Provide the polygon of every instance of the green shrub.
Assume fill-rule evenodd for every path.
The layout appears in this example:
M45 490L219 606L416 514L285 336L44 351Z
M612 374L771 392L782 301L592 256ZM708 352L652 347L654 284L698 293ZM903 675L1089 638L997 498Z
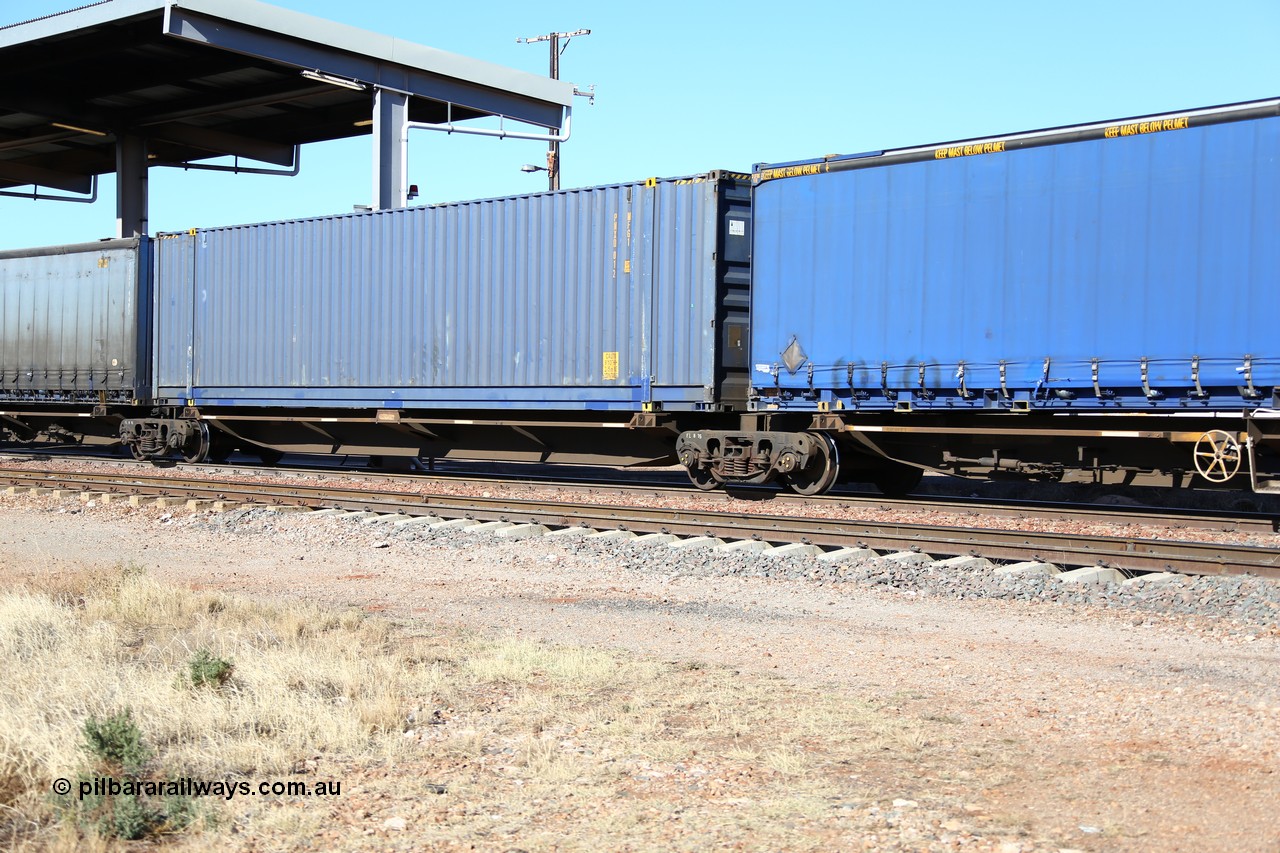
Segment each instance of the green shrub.
M84 831L94 832L103 837L133 841L162 833L186 830L201 820L209 826L212 818L189 796L165 796L162 800L140 793L140 787L125 787L127 783L154 780L154 776L143 771L152 756L129 708L103 719L91 716L84 723L85 748L94 758L92 770L78 775L77 782L93 787L93 792L79 798L68 813ZM112 790L106 787L111 781L121 786Z
M126 840L136 840L144 837L157 821L157 816L147 808L142 798L137 795L120 795L107 798L106 809L99 822L98 827L100 833Z
M215 657L205 649L200 649L194 656L188 664L190 684L194 687L208 686L215 689L223 687L230 679L234 670L234 664L223 659Z
M137 775L150 757L150 750L142 743L142 733L133 720L131 709L126 709L101 720L91 715L84 724L85 748L106 766L102 769L108 772L118 770L130 775Z
M179 832L200 824L208 829L216 825L215 814L203 806L195 797L182 795L164 797L165 830Z

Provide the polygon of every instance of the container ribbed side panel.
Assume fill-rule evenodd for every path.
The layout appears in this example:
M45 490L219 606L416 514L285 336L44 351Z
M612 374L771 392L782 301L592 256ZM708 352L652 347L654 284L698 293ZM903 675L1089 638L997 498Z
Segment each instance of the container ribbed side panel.
M706 221L706 201L714 184L659 182L656 187L632 184L203 231L161 240L162 385L171 396L193 376L192 397L203 403L372 406L457 405L502 408L635 409L650 396L650 376L658 400L679 408L701 400L715 361L714 311L715 289L714 221ZM190 340L193 368L181 363ZM657 348L651 342L667 334L676 338Z

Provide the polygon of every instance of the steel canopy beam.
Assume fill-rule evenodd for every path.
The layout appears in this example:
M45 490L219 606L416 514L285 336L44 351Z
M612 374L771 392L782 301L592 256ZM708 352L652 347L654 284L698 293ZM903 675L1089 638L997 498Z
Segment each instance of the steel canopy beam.
M52 142L61 142L83 136L79 131L69 131L53 128L50 133L21 137L0 139L0 151L15 149L28 149L34 146Z
M261 4L239 0L185 0L182 7L167 6L163 31L167 35L306 70L317 70L380 88L454 104L548 128L560 128L564 109L572 104L572 84L517 71L331 23L310 27L316 19ZM222 16L242 5L245 15L232 21ZM386 57L405 57L397 62Z
M135 134L160 141L176 143L209 152L209 156L234 155L283 166L292 166L294 147L213 129L169 122L154 125L144 117L113 116L104 112L45 97L36 98L0 91L0 107L45 117L49 120L89 128L105 135ZM0 149L31 144L31 139L0 143ZM75 131L60 130L54 138L64 139L77 135Z
M0 180L15 185L31 185L51 188L83 194L90 193L92 186L92 177L68 173L12 161L0 161Z
M0 88L0 108L15 112L43 117L52 121L71 123L79 127L89 128L105 133L111 132L114 126L114 121L108 113L83 104L78 104L52 97L44 94L34 95L25 94L11 88Z
M231 133L186 125L166 124L146 127L138 131L148 138L166 142L174 142L209 152L213 155L231 155L287 167L294 165L294 146L272 143Z
M204 118L250 107L273 106L301 101L331 93L332 87L325 84L310 84L300 78L298 83L260 87L262 91L251 96L230 100L209 95L199 98L186 99L179 108L168 107L165 112L146 111L131 114L135 122L141 126L151 123L167 123Z

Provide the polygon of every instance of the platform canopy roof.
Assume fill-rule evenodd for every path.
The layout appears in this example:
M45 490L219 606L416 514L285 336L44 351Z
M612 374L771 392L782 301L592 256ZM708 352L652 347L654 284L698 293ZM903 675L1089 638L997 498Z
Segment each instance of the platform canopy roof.
M92 175L125 171L121 162L141 150L149 165L183 163L230 154L289 168L299 144L372 133L375 97L392 92L407 109L407 121L437 123L496 115L545 128L561 128L574 94L572 85L249 0L107 0L55 15L0 28L0 189L28 185L88 193ZM124 150L123 140L144 140Z

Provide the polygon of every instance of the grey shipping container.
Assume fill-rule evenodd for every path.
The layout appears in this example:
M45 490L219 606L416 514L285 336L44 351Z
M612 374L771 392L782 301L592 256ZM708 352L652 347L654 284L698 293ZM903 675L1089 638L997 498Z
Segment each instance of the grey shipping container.
M160 397L213 406L437 407L540 410L639 410L643 404L672 411L739 407L745 398L750 217L748 175L715 172L700 176L164 235L157 240L157 390Z
M0 399L50 403L83 402L132 403L150 396L150 242L134 239L5 252L0 253L0 378Z

